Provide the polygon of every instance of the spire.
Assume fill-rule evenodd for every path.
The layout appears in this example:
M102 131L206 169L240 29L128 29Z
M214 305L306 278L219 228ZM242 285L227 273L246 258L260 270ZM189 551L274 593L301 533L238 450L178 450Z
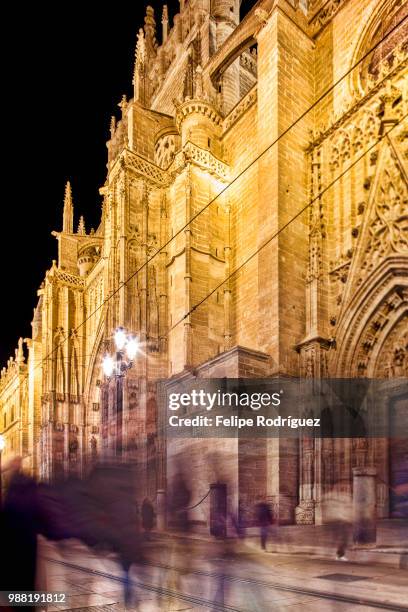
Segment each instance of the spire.
M168 36L168 27L169 23L168 10L167 4L163 6L162 18L161 23L162 21L162 43L163 45L166 41Z
M63 215L63 232L68 233L73 233L73 206L72 193L70 181L67 181L65 188L64 204Z
M24 338L20 337L18 343L18 347L16 350L16 362L20 365L24 363L25 359L23 348L23 339Z
M119 108L121 109L122 117L123 118L125 114L128 107L128 103L126 94L123 94L121 100L118 105Z
M144 32L142 28L140 28L137 37L136 50L135 54L136 66L144 65L146 60L146 44Z
M154 16L154 11L151 6L147 6L144 27L138 30L137 41L135 55L135 64L133 80L134 90L134 99L146 107L149 103L150 99L150 93L149 78L147 72L148 65L152 58L156 57L158 44L156 40L156 24Z
M201 99L202 98L204 94L203 81L203 71L200 65L199 63L195 71L195 90L194 94L195 98Z
M110 127L110 133L112 139L114 135L116 130L116 120L115 116L111 116Z
M142 28L140 28L137 36L137 40L135 52L135 63L133 80L134 90L134 99L144 103L145 94L144 96L146 54L146 42L144 32Z
M85 221L83 216L81 214L78 227L77 234L81 235L85 235L86 234Z
M146 12L144 28L146 39L149 45L149 51L154 51L156 46L157 46L157 42L155 37L156 33L156 23L154 15L154 9L149 4L146 9Z

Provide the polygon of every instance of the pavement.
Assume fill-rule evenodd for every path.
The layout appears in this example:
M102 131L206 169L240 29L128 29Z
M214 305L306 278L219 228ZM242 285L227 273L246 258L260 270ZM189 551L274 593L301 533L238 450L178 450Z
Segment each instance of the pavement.
M377 540L375 545L367 547L352 545L351 525L348 536L347 557L349 561L367 564L385 565L402 569L408 567L408 519L393 519L391 520L379 520L377 526ZM330 525L291 525L287 526L272 527L268 545L270 552L289 554L301 554L311 555L322 558L333 559L336 551L336 526ZM256 551L259 547L259 529L253 528L245 530L244 551L249 547ZM170 537L189 538L209 542L213 542L213 537L205 532L178 533L174 531L166 534Z
M48 612L61 610L121 612L126 609L142 612L224 610L239 612L297 611L314 612L321 611L408 610L408 573L406 569L371 563L341 562L334 559L304 552L290 553L260 551L254 539L238 543L232 541L222 542L200 538L173 537L153 535L145 544L146 564L132 566L130 577L132 584L133 602L126 607L124 603L124 575L115 555L97 555L77 541L66 542L62 548L45 540L41 541L41 582L38 589L66 593L66 603L50 606Z

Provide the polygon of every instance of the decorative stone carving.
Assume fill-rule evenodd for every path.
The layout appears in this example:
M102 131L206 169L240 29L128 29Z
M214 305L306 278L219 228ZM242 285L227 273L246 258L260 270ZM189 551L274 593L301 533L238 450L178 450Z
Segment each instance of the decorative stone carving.
M371 210L368 214L369 218L363 239L366 243L362 260L359 282L390 254L408 254L408 186L403 173L390 148L388 148L385 166L378 180L377 192L374 196L374 202Z
M316 502L313 500L302 500L295 510L295 516L296 524L303 525L310 525L314 524L315 520L315 508Z
M183 155L186 162L193 162L198 166L206 170L211 174L213 174L218 178L224 181L228 180L229 170L228 165L218 159L209 151L201 148L189 142L185 146L183 149Z
M352 148L356 151L364 147L364 143L370 142L378 133L378 127L381 122L377 112L382 108L382 99L389 80L400 74L402 79L406 78L404 74L408 65L408 50L404 50L395 55L395 63L391 65L387 63L389 71L380 77L375 77L367 91L354 93L344 111L335 116L325 125L321 125L312 132L310 148L321 145L328 138L332 137L340 143L333 147L331 164L338 163L341 140L336 138L339 129L352 120L355 127L348 125L348 129L354 130L351 141ZM365 138L361 147L361 136ZM361 131L357 128L360 124Z
M156 143L155 148L155 163L163 169L168 169L172 162L176 153L176 144L177 136L174 134L166 134L159 139Z
M326 1L322 0L313 0L308 7L308 14L310 17L310 23L313 35L316 36L322 28L326 26L330 22L346 0L330 0Z
M395 310L401 310L406 303L408 310L408 295L405 295L403 291L396 289L378 308L375 316L373 316L361 335L355 354L358 375L363 377L368 376L368 368L373 350L377 347L379 340L382 335L382 330L389 326L390 318L392 317ZM389 368L394 367L393 360L396 354L389 356L388 361L384 358L386 354L392 354L394 348L390 348L387 353L381 353L381 362L383 365L383 375L387 374ZM393 335L391 335L387 342L392 342ZM402 339L402 347L404 341Z
M402 377L408 377L408 302L407 305L407 311L398 323L392 330L382 348L381 357L376 366L376 376L381 377L395 378Z

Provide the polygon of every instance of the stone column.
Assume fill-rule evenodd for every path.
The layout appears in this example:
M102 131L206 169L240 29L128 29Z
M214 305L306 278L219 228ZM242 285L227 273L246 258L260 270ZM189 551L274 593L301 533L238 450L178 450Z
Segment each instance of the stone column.
M300 463L299 470L299 504L295 510L295 522L298 524L314 524L315 520L314 478L314 438L302 437L299 443L299 459Z
M353 469L353 538L356 545L369 547L375 546L376 542L376 478L377 472L375 468L371 467L358 467Z
M157 491L156 504L156 527L158 531L164 531L166 528L166 494L165 490L161 489Z

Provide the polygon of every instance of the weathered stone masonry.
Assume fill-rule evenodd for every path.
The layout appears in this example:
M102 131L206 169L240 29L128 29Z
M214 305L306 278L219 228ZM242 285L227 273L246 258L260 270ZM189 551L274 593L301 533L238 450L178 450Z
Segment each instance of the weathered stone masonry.
M406 4L398 0L339 0L300 2L260 0L241 22L239 0L185 0L173 17L164 6L160 33L151 7L137 36L132 100L121 99L119 118L111 118L107 179L101 188L102 206L100 227L88 232L82 216L75 232L73 197L68 183L65 192L62 230L57 232L58 258L46 273L34 314L32 339L19 342L17 353L3 372L0 384L0 431L6 436L8 453L23 454L26 467L45 479L85 471L99 458L115 454L118 426L122 432L124 455L140 464L140 497L167 488L176 460L186 461L194 500L200 498L214 479L214 457L224 458L223 480L227 483L229 508L249 524L254 502L268 498L282 523L311 523L325 521L324 496L351 492L352 467L375 465L383 482L376 489L380 517L394 514L387 487L403 452L396 442L359 440L299 441L169 441L167 445L156 437L161 416L156 391L157 380L170 386L184 377L337 376L407 377L408 370L408 301L407 74L407 20L345 77L341 77L406 16ZM125 381L122 422L116 418L117 385L103 380L101 358L112 343L112 331L120 324L138 335L145 349ZM192 513L195 524L208 527L208 505L202 504ZM310 207L265 247L261 246L310 202ZM215 288L258 249L258 253L214 293ZM309 112L305 111L340 79L339 83ZM392 402L405 401L397 385ZM376 140L390 128L395 128L374 147Z

